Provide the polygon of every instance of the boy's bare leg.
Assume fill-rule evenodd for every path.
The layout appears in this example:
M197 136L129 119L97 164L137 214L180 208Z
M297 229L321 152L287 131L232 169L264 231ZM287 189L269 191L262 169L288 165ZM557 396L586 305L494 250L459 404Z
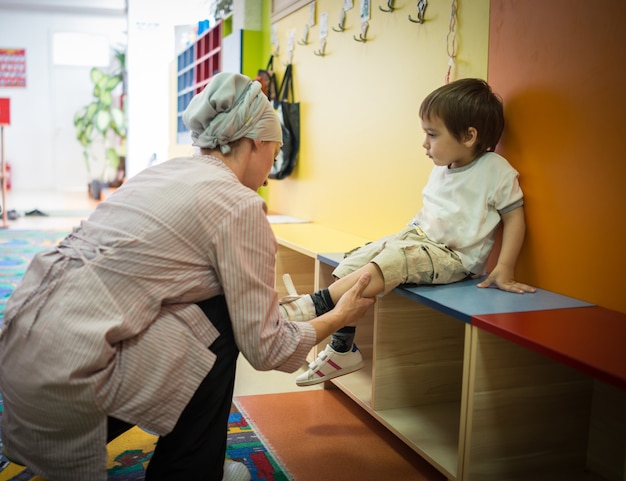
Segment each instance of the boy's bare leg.
M383 292L384 290L384 277L378 265L374 263L370 262L369 263L342 278L338 279L331 284L328 289L335 305L339 300L349 289L353 287L364 272L369 272L371 276L371 281L363 293L363 297L373 297Z
M355 285L362 274L366 272L370 273L371 277L371 283L366 287L363 297L373 297L384 291L384 279L380 269L375 263L368 263L350 274L333 282L328 289L322 289L310 295L292 295L282 298L280 302L280 307L283 317L292 321L308 321L325 312L333 308L344 294ZM316 297L316 302L313 301L313 297Z

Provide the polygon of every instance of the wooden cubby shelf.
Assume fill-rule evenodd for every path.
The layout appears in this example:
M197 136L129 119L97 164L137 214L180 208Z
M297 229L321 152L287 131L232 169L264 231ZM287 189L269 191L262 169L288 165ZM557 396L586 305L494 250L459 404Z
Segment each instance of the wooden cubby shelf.
M444 286L402 286L382 297L359 324L355 341L366 360L364 369L329 381L326 386L338 388L452 481L626 481L626 315L540 289L536 294L515 295L494 289L477 289L477 279ZM279 245L277 264L277 288L282 296L281 274L289 272L301 294L331 285L333 270L345 252L368 241L312 224L273 226ZM328 343L326 339L311 352L311 359Z
M182 144L189 143L185 137L187 130L182 120L182 114L195 94L199 93L204 87L212 76L221 71L222 65L222 22L218 21L214 26L201 34L194 43L178 54L176 62L177 70L177 129L178 143Z

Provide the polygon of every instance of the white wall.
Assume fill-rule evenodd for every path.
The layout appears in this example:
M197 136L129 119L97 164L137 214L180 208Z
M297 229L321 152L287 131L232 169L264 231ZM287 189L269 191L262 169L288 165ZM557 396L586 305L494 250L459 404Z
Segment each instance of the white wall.
M169 66L177 54L175 32L177 25L189 25L210 17L209 0L180 0L174 2L147 0L128 0L128 11L129 39L127 60L128 70L128 106L129 128L127 147L127 176L132 176L147 167L154 155L158 163L168 158L169 137L169 116L176 114L169 111Z
M26 48L27 88L0 88L0 97L11 98L11 125L5 128L5 157L11 165L12 189L24 192L66 190L86 187L86 175L79 143L74 139L73 116L77 109L91 101L91 83L89 77L89 67L52 67L52 35L57 32L74 32L106 35L115 44L126 30L126 18L122 15L95 16L78 14L9 10L0 10L0 48Z
M100 15L42 12L32 10L0 9L0 48L26 48L27 88L0 88L0 97L11 98L11 125L5 128L5 157L11 165L12 189L19 192L85 190L87 179L80 145L74 136L73 117L77 110L90 102L92 85L89 76L90 67L53 67L51 57L52 35L57 32L74 32L106 35L114 45L123 36L128 38L127 68L128 72L128 104L129 126L127 149L127 175L133 175L146 167L153 153L159 161L166 159L168 146L169 104L169 65L175 56L175 26L192 24L209 17L209 0L128 0L128 15Z

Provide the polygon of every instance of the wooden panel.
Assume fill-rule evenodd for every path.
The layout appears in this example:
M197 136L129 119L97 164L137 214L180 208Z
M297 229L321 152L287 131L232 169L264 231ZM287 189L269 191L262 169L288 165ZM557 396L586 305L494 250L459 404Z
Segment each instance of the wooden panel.
M585 467L586 448L592 389L592 380L576 371L475 327L472 330L472 349L464 471L464 481L477 481L531 480L548 473L583 472Z
M314 289L315 271L315 259L292 250L292 249L279 245L276 258L276 289L280 297L287 295L286 289L282 281L282 275L286 273L290 274L298 293L305 294L311 293Z
M320 289L329 287L335 280L332 274L334 267L324 263L318 261L316 262L315 279L315 289Z
M378 300L378 307L375 344L376 348L374 363L374 408L378 410L442 402L459 402L461 398L465 324L451 317L400 296L392 292Z
M459 479L460 452L459 443L459 403L438 403L404 408L373 411L371 414L443 474L450 480Z
M591 470L600 474L609 481L626 481L626 392L595 380L589 438L588 466Z

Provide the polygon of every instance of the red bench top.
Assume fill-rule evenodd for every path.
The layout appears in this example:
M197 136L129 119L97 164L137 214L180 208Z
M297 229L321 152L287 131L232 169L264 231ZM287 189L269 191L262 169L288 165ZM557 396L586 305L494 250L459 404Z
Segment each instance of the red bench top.
M473 325L554 359L626 391L626 314L596 306L585 307L493 314L474 315L471 321Z

